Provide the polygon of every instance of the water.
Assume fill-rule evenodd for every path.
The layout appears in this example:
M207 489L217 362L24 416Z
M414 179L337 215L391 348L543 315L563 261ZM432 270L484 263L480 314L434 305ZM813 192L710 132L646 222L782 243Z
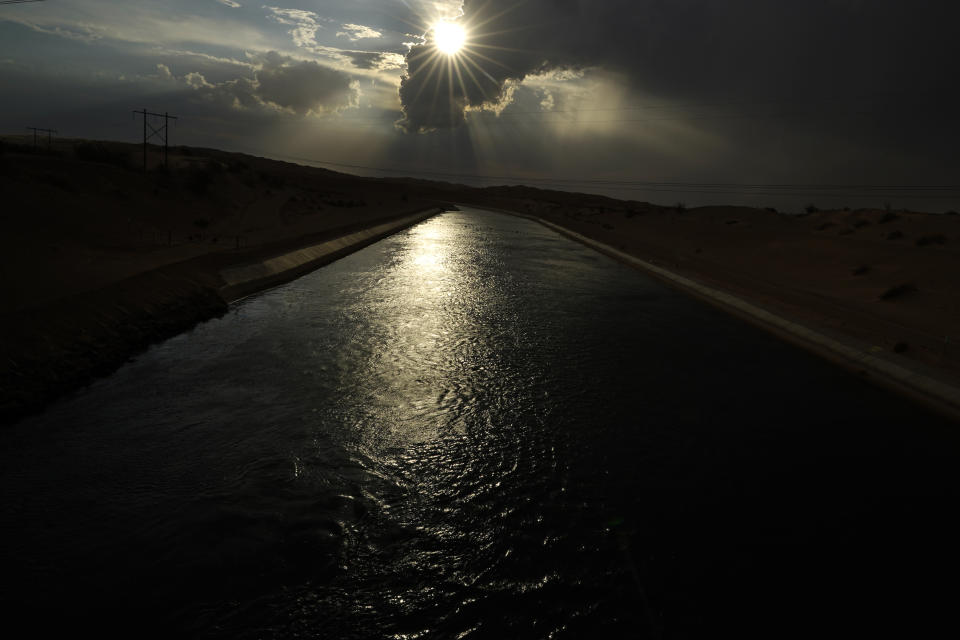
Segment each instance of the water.
M467 210L436 217L282 287L239 302L227 315L153 348L111 376L0 434L0 469L4 621L28 625L38 634L88 629L102 636L236 638L578 638L834 635L900 627L911 632L947 620L956 592L939 581L956 575L954 507L959 493L957 428L526 219Z

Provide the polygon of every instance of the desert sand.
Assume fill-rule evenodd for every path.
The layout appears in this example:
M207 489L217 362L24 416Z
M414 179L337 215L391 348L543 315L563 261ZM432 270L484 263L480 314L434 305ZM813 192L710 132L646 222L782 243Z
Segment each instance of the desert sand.
M57 140L51 152L34 151L23 138L7 137L0 152L0 177L4 192L2 273L0 421L9 421L117 366L152 342L174 334L226 310L219 270L277 255L432 207L459 202L536 216L753 303L788 318L956 385L960 378L960 216L875 209L829 211L799 214L743 207L703 207L691 209L523 187L478 188L412 179L372 179L216 150L175 147L170 150L168 170L160 167L160 149L150 148L146 173L139 145L73 140Z
M518 188L487 189L483 199L486 204L539 217L756 304L782 316L918 368L931 375L956 383L960 378L960 268L960 216L877 209L846 210L791 214L764 209L733 207L704 207L688 209Z

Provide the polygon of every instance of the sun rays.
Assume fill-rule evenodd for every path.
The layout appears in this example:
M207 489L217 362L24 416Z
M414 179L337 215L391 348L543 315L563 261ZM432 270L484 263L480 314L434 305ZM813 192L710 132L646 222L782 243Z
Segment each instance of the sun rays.
M468 18L463 15L437 14L425 16L417 29L422 35L419 42L411 46L407 59L407 72L401 82L401 99L404 105L404 119L398 122L398 126L409 131L427 131L437 128L454 127L464 123L466 112L493 107L503 99L504 81L515 75L509 63L509 51L497 44L504 31L493 26L508 10L491 16L478 11Z

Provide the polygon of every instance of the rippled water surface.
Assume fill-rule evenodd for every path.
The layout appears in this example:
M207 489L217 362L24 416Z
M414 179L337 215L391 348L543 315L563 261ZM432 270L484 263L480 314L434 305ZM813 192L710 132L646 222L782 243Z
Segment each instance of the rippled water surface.
M228 314L154 348L111 376L0 434L5 617L42 631L88 629L104 635L247 638L440 638L707 637L754 632L780 637L811 629L826 637L899 623L910 629L947 616L956 591L933 586L958 569L952 513L958 493L956 428L532 222L469 209L433 218L296 281L233 305Z

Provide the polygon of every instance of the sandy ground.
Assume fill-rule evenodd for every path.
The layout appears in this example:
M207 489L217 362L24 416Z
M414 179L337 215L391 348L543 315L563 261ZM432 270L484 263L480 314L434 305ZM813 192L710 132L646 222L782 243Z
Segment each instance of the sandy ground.
M521 187L474 188L419 180L363 178L218 150L171 148L168 171L159 168L160 153L151 148L145 173L139 145L63 140L54 144L53 153L34 153L23 137L0 139L0 183L3 187L0 330L5 338L0 349L0 418L20 413L115 367L147 345L223 311L226 303L218 297L220 269L277 255L442 203L463 202L535 215L766 308L775 313L951 383L960 385L960 216L881 210L834 211L795 216L762 209L730 207L675 208Z
M4 302L2 314L16 312L86 291L90 291L152 269L203 255L288 243L297 244L301 238L409 212L423 206L403 185L386 184L286 163L208 150L174 148L169 157L169 171L159 171L160 150L150 149L150 171L143 173L139 147L117 143L89 143L67 140L55 144L56 155L7 152L0 156L0 179L6 200L3 209L4 249L0 257ZM90 147L78 160L77 148Z
M4 230L0 266L3 305L0 311L0 423L8 422L99 375L108 373L145 347L225 311L220 273L225 267L247 264L389 221L432 206L404 184L373 181L280 162L208 150L176 148L169 157L169 171L158 170L154 150L148 172L142 171L134 145L61 141L50 155L7 144L0 152L0 179L6 199L0 218Z
M910 364L939 378L960 382L960 223L960 216L879 210L837 211L792 215L762 209L729 207L704 207L687 210L551 192L507 188L487 191L477 202L535 215L737 296L825 333L851 340L869 350Z

